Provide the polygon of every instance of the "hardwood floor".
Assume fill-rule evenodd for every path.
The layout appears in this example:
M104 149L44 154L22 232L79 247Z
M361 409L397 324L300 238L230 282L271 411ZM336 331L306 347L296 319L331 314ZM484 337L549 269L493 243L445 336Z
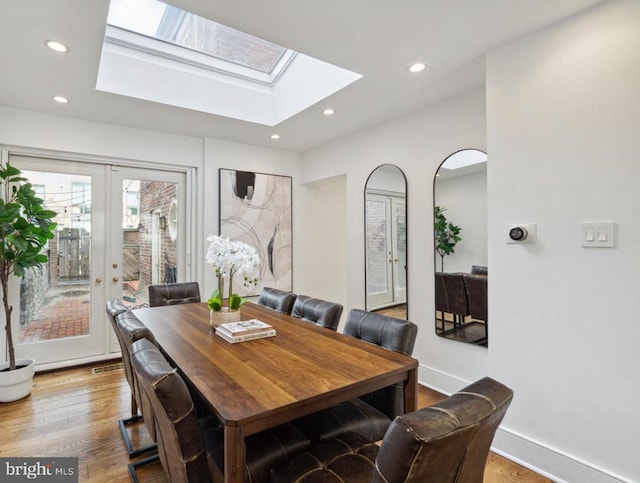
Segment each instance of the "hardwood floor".
M128 457L118 429L117 420L130 416L130 392L122 369L110 370L94 375L90 366L36 375L32 395L20 401L0 404L0 420L2 424L2 432L0 440L0 457L57 456L62 457L75 456L79 457L79 482L105 482L116 483L129 481L127 465L130 461ZM500 456L491 454L488 460L484 482L489 483L552 482ZM160 464L139 470L140 482L168 482ZM435 403L445 396L420 386L418 404L422 407ZM131 432L134 445L148 443L149 437L142 423ZM108 362L93 367L109 366Z
M388 316L402 319L407 320L407 304L401 304L394 306L376 310L373 312Z

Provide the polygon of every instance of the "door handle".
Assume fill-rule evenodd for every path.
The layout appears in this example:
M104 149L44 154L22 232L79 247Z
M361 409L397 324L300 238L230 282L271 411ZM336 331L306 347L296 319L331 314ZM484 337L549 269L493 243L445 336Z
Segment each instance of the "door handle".
M114 282L118 282L119 278L118 280L118 277L113 277L112 281Z
M96 278L95 282L98 284L100 284L102 281L102 279L100 278Z

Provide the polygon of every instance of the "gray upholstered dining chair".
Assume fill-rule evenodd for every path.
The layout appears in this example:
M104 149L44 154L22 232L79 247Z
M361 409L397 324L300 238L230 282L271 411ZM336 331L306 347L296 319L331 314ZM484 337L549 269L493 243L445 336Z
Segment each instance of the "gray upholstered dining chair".
M461 326L465 322L465 318L469 315L469 309L466 291L462 273L442 273L442 277L444 284L448 309L449 313L453 314L455 327Z
M264 306L285 314L291 314L292 309L296 298L296 294L269 287L264 287L257 301L257 304Z
M126 379L129 385L131 393L131 417L122 419L118 421L121 434L130 458L155 450L156 444L148 445L134 449L126 428L136 423L142 423L144 413L131 364L130 353L130 347L132 343L140 338L148 337L153 341L153 335L129 310L120 300L114 299L107 302L106 311L113 328L121 350L123 365ZM150 432L153 439L155 434Z
M308 483L324 481L358 483L422 483L427 482L450 483L473 483L482 482L485 467L492 440L513 398L513 391L496 380L486 377L464 388L459 392L432 406L395 418L379 446L356 433L347 433L335 439L324 440L306 450L281 467L272 470L272 483Z
M404 413L404 388L402 384L396 384L379 390L301 418L294 422L312 442L335 437L344 432L357 432L370 441L381 440L393 418ZM405 355L412 355L417 334L417 326L409 321L353 308L348 314L344 329L345 334Z
M343 310L343 306L341 304L330 302L316 298L312 298L304 295L297 295L292 310L291 315L302 320L308 321L325 328L335 331L337 330Z
M198 282L183 282L181 283L158 284L149 286L149 305L152 307L158 306L173 305L187 303L201 303L200 291Z
M469 312L472 319L484 322L485 333L485 337L488 338L488 280L486 276L470 274L464 274L464 281L468 300Z
M194 407L194 403L186 384L176 369L172 367L158 348L150 340L140 339L132 345L132 365L141 391L146 395L152 406L158 441L158 457L171 482L196 483L200 482L221 481L223 470L223 430L213 416L199 417ZM268 483L271 468L283 463L309 446L309 440L291 424L284 424L274 428L246 437L247 464L244 470L245 480L254 483ZM132 481L137 482L136 464L132 463L128 466ZM148 459L144 464L150 464L158 460Z

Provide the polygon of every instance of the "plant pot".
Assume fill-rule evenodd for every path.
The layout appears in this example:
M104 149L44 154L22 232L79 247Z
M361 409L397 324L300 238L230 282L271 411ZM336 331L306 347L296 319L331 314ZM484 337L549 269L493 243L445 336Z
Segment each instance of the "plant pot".
M241 320L241 314L239 310L231 310L226 307L222 307L220 311L210 311L210 323L213 328L218 327L220 324L230 322L236 322Z
M0 364L0 402L9 402L21 399L29 395L32 392L33 378L35 371L35 360L26 358L16 360L16 370L10 371L8 362Z

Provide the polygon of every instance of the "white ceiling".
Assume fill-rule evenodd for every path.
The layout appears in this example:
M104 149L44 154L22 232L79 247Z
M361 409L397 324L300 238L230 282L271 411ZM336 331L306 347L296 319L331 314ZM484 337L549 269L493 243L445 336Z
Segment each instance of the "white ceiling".
M484 82L484 53L504 43L546 26L603 0L234 0L172 0L167 3L361 74L363 78L325 100L272 128L256 124L96 91L95 87L108 9L108 0L0 0L0 105L132 127L193 136L218 138L302 152L313 147L401 115L442 99L482 86ZM60 40L72 48L68 54L54 54L43 45L46 39ZM406 67L417 61L427 63L427 69L419 74L409 74ZM64 106L50 99L57 94L67 96L72 101ZM330 119L322 115L321 110L329 105L337 111ZM269 138L275 131L282 137L276 141Z

